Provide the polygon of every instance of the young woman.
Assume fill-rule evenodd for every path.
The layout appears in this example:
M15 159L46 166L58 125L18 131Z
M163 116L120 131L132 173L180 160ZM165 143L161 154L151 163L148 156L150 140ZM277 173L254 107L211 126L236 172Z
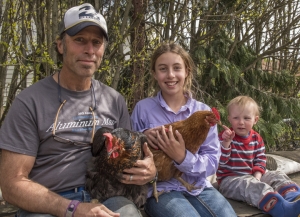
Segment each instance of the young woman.
M191 184L195 184L196 188L190 192L175 178L165 182L157 182L157 190L162 193L158 199L158 204L152 194L152 188L150 188L147 201L145 205L145 210L148 215L155 217L180 217L184 216L195 217L203 216L208 217L232 217L237 216L228 201L205 179L217 171L220 155L220 145L216 126L212 127L209 132L206 140L201 146L195 155L185 149L184 141L175 139L180 133L173 135L171 131L165 136L160 137L159 133L162 125L186 119L196 111L203 110L211 110L209 106L192 98L191 89L192 77L195 70L195 66L189 54L180 46L174 43L162 43L154 52L152 56L151 71L158 90L159 90L156 96L144 99L137 103L134 109L131 117L133 129L147 134L149 145L156 149L158 148L164 151L168 156L174 160L174 165L183 173L182 178Z

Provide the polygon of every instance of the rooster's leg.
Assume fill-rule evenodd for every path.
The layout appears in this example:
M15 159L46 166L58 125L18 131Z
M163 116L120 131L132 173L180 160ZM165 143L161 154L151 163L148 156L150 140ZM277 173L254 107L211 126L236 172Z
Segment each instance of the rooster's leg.
M177 180L182 183L183 186L186 187L189 192L191 192L193 190L201 188L202 187L199 187L195 186L195 183L191 184L187 182L180 177L176 177Z
M175 178L190 192L193 190L201 188L199 187L195 187L195 183L191 184L187 182L183 179L181 178L182 172L178 170L177 170L174 175Z
M153 195L156 200L157 203L158 201L158 197L165 191L158 192L157 189L156 185L156 181L154 182L153 183Z

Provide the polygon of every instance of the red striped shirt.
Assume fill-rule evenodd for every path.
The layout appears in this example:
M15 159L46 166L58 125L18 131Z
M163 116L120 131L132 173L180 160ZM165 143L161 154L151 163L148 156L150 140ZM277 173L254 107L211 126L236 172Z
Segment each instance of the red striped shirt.
M222 153L220 158L219 167L216 174L219 185L222 179L223 178L229 176L237 176L241 175L254 174L257 170L264 174L266 170L266 163L265 148L263 140L261 136L255 131L251 130L248 137L241 137L236 134L227 150L221 144L221 151ZM219 134L219 139L222 143L222 135L224 131Z

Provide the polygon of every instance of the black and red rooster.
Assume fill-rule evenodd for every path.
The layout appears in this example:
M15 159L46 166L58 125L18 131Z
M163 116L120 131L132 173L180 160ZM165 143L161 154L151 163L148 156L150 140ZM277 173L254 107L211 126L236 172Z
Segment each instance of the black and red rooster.
M146 136L142 133L136 132L121 128L113 129L104 127L97 130L94 137L92 148L92 154L93 156L87 167L86 184L86 189L91 195L92 199L97 199L100 203L111 197L116 196L123 196L134 202L137 207L141 207L146 202L148 189L147 185L133 185L120 183L118 179L120 173L122 173L125 168L132 168L137 160L143 159L143 152L142 147L145 142L147 142Z

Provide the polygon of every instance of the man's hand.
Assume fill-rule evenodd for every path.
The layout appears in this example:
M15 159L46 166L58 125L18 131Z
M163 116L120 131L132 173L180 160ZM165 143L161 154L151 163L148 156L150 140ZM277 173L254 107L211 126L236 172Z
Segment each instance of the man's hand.
M96 217L94 216L101 217L119 217L120 215L119 213L115 213L110 210L102 204L101 203L97 204L93 203L80 203L77 208L73 215L76 217Z
M143 185L153 180L156 174L156 169L153 158L153 155L148 146L146 142L143 145L144 156L145 156L143 160L139 160L136 162L134 167L128 169L124 169L123 174L122 173L121 178L120 182L127 184Z

